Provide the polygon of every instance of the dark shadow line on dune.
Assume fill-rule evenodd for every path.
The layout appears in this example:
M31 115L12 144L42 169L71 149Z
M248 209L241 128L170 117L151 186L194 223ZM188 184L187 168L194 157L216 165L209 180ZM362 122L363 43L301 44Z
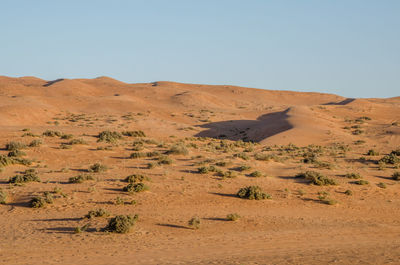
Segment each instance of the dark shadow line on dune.
M45 82L47 83L42 86L44 87L48 87L56 83L60 82L64 80L65 79L62 78L58 79L49 81Z
M232 120L208 123L200 125L196 125L196 127L205 128L207 129L196 134L195 137L207 137L219 139L238 140L259 142L267 138L291 129L294 127L287 121L289 108L283 111L265 114L260 116L255 120Z
M339 102L331 102L323 104L321 105L346 105L354 101L356 99L354 98L348 98L344 100Z
M201 218L205 220L216 221L225 221L223 222L230 221L226 218L214 217L211 217L207 218Z
M227 194L223 193L209 192L209 194L210 194L226 197L231 197L238 198L236 194Z

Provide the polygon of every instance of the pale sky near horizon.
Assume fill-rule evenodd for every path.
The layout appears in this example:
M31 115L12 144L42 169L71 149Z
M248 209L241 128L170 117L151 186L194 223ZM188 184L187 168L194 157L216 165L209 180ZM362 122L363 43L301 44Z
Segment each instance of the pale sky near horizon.
M237 85L267 89L305 91L333 93L348 97L389 97L400 96L400 1L394 0L270 0L201 0L138 1L70 0L1 0L0 5L0 75L13 76L34 76L48 80L60 78L93 78L99 76L108 76L125 82L136 83L165 80L189 83Z

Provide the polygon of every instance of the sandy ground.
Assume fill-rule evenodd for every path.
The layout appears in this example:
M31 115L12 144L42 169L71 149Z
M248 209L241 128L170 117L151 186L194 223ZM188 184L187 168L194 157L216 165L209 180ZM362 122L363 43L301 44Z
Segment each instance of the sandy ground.
M6 204L0 206L0 264L322 264L398 264L400 256L400 181L392 180L393 173L400 170L396 164L377 164L383 156L400 147L400 98L382 99L350 99L328 94L276 91L227 86L212 86L159 82L148 84L128 84L109 78L46 81L32 77L16 78L0 77L0 155L7 155L6 144L14 140L28 145L33 140L41 140L41 146L23 148L24 158L31 160L30 166L15 164L0 168L0 187L8 196ZM163 154L178 142L188 148L189 154L168 154L174 163L147 169L147 163L156 163L156 158L129 159L134 151L132 143L140 140L144 143L142 152L158 151ZM102 232L111 217L120 214L139 214L139 220L128 235ZM125 177L132 174L142 174L149 178L145 183L150 187L148 191L131 194L123 191ZM98 134L103 130L122 131L143 130L147 137L125 136L113 143L98 142ZM316 186L294 177L308 170L317 171L336 181L338 185ZM239 188L258 184L272 199L256 201L237 198ZM31 208L29 202L33 197L56 188L66 196L55 195L54 203L42 208ZM78 184L68 183L69 178L82 174L94 163L101 163L109 168L104 172L90 173L95 179ZM8 183L9 178L33 167L42 181L16 185ZM199 174L198 167L212 165L235 174L234 178L222 177L215 173ZM74 135L72 139L83 139L85 144L66 145L71 139L43 136L46 129ZM83 218L89 210L105 208L112 216L91 219ZM303 163L303 152L321 150L316 163ZM358 173L370 184L357 186L354 181L343 176L348 173ZM187 221L196 215L201 219L200 229L190 229ZM228 221L225 216L234 212L242 216L236 221ZM75 228L91 224L85 232L75 234ZM135 200L136 204L116 204L117 197L127 202ZM249 170L240 172L236 169L242 165L251 166ZM270 159L257 160L257 154L270 155ZM263 177L250 177L252 171L260 171ZM366 156L369 149L377 151L380 155ZM240 158L237 154L246 154L248 159ZM236 140L255 141L246 144ZM215 166L223 160L227 164ZM353 195L344 194L349 189ZM329 206L328 200L336 202Z

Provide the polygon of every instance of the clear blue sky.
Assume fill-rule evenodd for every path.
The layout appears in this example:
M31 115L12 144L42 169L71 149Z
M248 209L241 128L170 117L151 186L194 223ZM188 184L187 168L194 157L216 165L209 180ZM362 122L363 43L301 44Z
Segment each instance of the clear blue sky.
M218 84L228 84L260 88L326 92L351 97L385 97L400 96L400 1L396 0L243 0L146 0L139 1L105 0L2 0L0 7L0 75L15 76L35 76L48 80L60 78L90 78L105 75L130 83L164 80L193 83Z

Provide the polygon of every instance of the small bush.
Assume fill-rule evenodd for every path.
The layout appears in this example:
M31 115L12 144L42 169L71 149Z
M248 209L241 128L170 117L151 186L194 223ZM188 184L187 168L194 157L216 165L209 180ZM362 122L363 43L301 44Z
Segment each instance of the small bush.
M80 138L78 139L74 139L66 143L68 145L86 145L87 143L86 141Z
M69 178L69 183L83 183L83 182L88 180L92 180L94 179L92 175L83 174L73 177Z
M367 185L370 183L368 181L360 179L360 180L355 181L354 184L361 185Z
M271 160L272 156L268 154L262 153L259 153L255 154L254 158L257 160L262 161L267 161Z
M84 218L93 219L91 218L102 217L106 217L110 216L110 213L104 209L100 208L101 209L91 210L89 211L88 214L85 215Z
M136 193L145 191L149 190L149 187L143 183L139 182L141 183L129 183L125 188L124 186L123 191L129 192L134 193L132 192L136 192Z
M108 224L105 228L105 231L109 232L120 233L126 233L130 232L130 231L135 224L138 219L138 215L130 216L132 215L118 215L117 217L111 218Z
M357 129L351 132L353 133L351 134L355 135L359 135L363 133L364 133L364 131L360 129Z
M26 154L26 153L22 151L17 149L17 150L10 151L7 156L10 157L18 157L25 156Z
M360 179L362 178L359 173L349 173L345 175L346 178L353 179Z
M167 154L182 155L187 155L189 152L187 148L182 144L175 144L177 145L173 145L167 152Z
M238 153L233 156L235 157L240 158L244 160L248 160L251 158L245 153Z
M143 131L139 130L135 131L124 131L123 130L122 135L130 137L146 137L145 133Z
M242 165L238 167L237 170L241 172L244 171L250 170L252 168L250 166L246 165Z
M42 140L38 139L34 139L36 140L32 140L29 144L29 147L38 147L43 144Z
M258 186L249 186L240 189L237 194L238 197L245 199L253 200L257 200L270 199L271 197L270 195L262 191L262 189Z
M388 188L387 187L387 185L385 183L381 182L377 184L378 187L384 189Z
M136 174L132 174L134 175L130 175L125 178L125 181L131 183L135 183L142 182L146 180L147 180L148 182L149 178L144 176L145 175Z
M351 190L347 190L343 193L349 196L353 195L353 192Z
M53 202L53 197L51 193L45 191L44 196L40 196L34 197L31 199L30 204L32 208L42 208L46 206L48 204L52 204Z
M240 215L236 213L231 213L233 214L228 214L226 217L227 220L232 221L237 221L240 217Z
M43 135L49 137L57 137L55 136L59 137L63 135L62 134L60 131L46 130L47 131L43 132Z
M103 165L99 163L94 163L96 164L91 165L88 170L90 172L98 173L100 172L104 172L108 169L107 166Z
M8 194L1 189L0 190L0 204L6 204L8 199Z
M201 221L199 217L195 216L196 217L193 217L188 221L188 225L190 228L195 229L195 230L200 228Z
M16 175L12 177L9 179L9 183L19 184L21 183L36 182L40 182L40 178L38 177L37 172L33 169L28 169L21 175Z
M309 181L310 184L319 185L317 186L333 185L337 185L337 182L333 179L328 178L325 176L317 172L313 171L307 171L307 172L296 175L296 178L302 178Z
M366 154L366 155L371 156L375 156L379 155L379 152L378 152L373 149L372 149L368 150L368 152Z
M248 175L251 177L261 177L264 175L259 171L255 171L251 173Z
M131 153L130 156L131 159L136 159L146 157L146 154L142 152L133 152L135 153Z
M89 228L90 224L88 224L90 223L86 224L80 227L81 226L76 227L74 233L76 233L76 234L84 232Z
M73 138L73 135L71 134L62 134L61 137L61 139L68 140Z
M392 175L392 179L395 180L400 180L400 172L394 172Z
M198 173L202 174L206 174L209 173L209 168L205 166L201 167L198 168Z
M122 136L119 132L113 131L106 130L108 131L104 131L100 132L98 136L97 135L98 139L99 137L98 142L100 142L114 143L116 142L122 138Z
M163 155L158 158L158 163L161 164L169 165L173 163L173 160L167 156Z
M381 163L390 164L395 164L400 163L400 159L395 153L391 153L388 155L386 155L378 161L378 163L381 162Z
M7 142L5 149L6 147L6 150L10 151L14 151L22 149L25 149L26 147L26 145L24 143L12 141L8 143Z

